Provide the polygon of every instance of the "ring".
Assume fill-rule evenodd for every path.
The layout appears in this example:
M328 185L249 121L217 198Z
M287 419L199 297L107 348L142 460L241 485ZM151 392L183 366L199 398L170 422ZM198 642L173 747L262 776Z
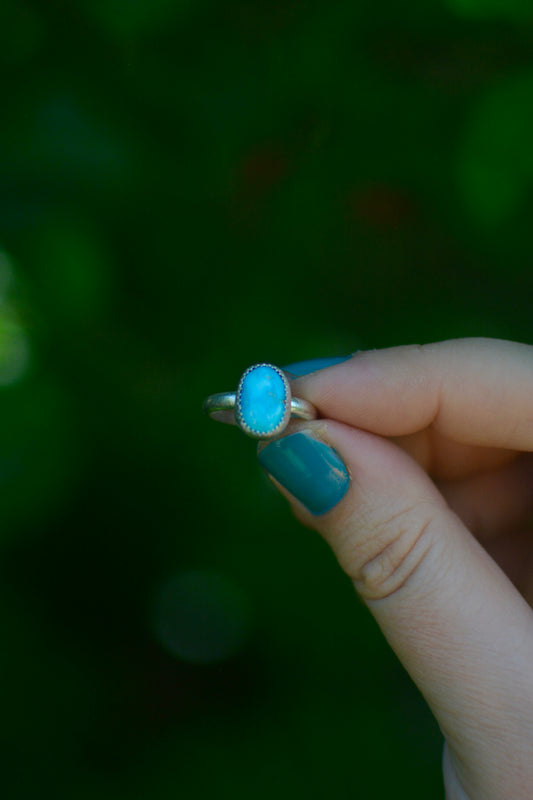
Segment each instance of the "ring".
M268 439L279 435L287 426L292 417L305 420L314 420L317 416L317 410L311 403L303 399L292 397L290 383L281 369L271 364L259 363L248 368L242 375L236 392L227 392L211 395L203 402L203 410L210 415L220 412L233 412L234 420L244 433L256 439Z

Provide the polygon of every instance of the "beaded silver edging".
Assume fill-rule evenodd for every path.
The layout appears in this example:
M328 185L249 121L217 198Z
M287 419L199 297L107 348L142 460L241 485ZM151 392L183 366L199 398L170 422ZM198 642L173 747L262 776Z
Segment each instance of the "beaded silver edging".
M287 426L291 416L291 403L292 397L290 384L285 374L277 366L264 362L255 364L245 370L240 379L235 398L235 419L237 424L245 434L257 439L269 439L275 437L284 430ZM249 426L244 420L242 416L242 392L245 379L252 372L261 367L266 367L275 371L281 378L284 386L285 394L283 401L284 405L284 414L281 420L272 430L267 433L261 432Z
M275 437L285 429L291 417L303 420L315 420L318 415L316 408L310 402L300 398L293 397L289 380L281 369L271 364L263 363L253 365L246 370L241 377L237 392L223 392L211 395L203 401L203 411L211 416L219 415L219 421L237 424L245 434L255 439L269 439ZM239 399L242 391L242 383L244 379L251 371L260 366L265 366L275 370L279 374L283 381L285 389L285 412L281 421L270 433L266 435L253 429L242 420L240 412L240 403Z

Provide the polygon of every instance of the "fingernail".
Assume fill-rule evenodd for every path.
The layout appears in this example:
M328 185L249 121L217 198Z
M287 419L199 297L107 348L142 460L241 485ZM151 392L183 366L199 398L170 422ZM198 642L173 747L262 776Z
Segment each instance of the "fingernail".
M343 362L350 359L352 356L351 354L346 356L322 358L318 358L292 363L281 368L286 372L299 377Z
M320 515L329 511L343 498L349 487L350 480L348 472L341 458L332 448L305 432L300 431L269 443L257 454L260 464L285 488L295 497L314 515Z

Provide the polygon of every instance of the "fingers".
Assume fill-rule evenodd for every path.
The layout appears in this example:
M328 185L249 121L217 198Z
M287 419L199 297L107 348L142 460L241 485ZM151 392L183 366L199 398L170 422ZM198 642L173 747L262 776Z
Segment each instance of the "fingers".
M293 393L314 403L323 417L333 419L385 436L401 436L420 431L429 426L443 435L462 443L533 451L533 347L513 342L487 339L462 339L420 346L403 346L383 350L359 352L345 362L294 380Z
M506 536L490 540L484 543L484 547L517 588L529 605L533 608L533 528L517 529Z
M439 489L452 509L456 512L468 529L483 541L494 538L523 526L533 512L533 455L529 454L521 454L512 461L496 469L479 473L457 481L446 481L438 483Z
M457 777L456 769L446 742L444 744L442 764L445 792L445 800L469 800Z
M533 773L533 612L500 569L449 508L423 469L407 454L390 441L333 421L322 420L293 427L294 432L265 446L259 453L260 462L281 485L298 517L325 537L394 649L428 701L450 746L450 752L460 768L459 778L470 799L499 800L504 797L525 800L530 797Z
M475 446L458 442L447 436L443 435L433 427L429 427L421 431L403 436L391 437L393 441L412 456L434 479L447 480L459 479L479 471L493 469L514 459L517 455L517 450L483 446Z

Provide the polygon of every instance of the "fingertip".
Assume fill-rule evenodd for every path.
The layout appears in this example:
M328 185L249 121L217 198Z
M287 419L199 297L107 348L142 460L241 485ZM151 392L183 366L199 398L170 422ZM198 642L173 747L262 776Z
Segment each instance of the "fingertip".
M314 516L322 516L332 510L342 499L348 490L350 483L350 475L340 456L332 447L308 429L304 428L277 439L263 446L258 453L259 463L295 498Z

